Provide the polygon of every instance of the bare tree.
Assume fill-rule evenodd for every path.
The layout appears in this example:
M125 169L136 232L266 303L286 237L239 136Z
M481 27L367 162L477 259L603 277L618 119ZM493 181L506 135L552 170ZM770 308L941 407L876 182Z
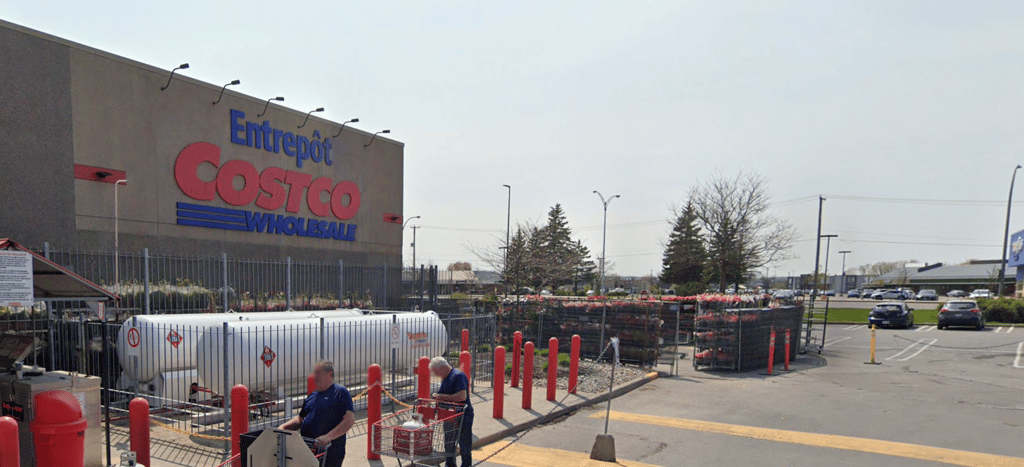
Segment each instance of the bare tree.
M767 180L759 174L740 171L733 176L728 176L717 170L708 180L692 188L688 195L701 228L707 233L708 255L713 275L718 279L720 291L724 291L728 283L740 283L748 272L759 269L772 262L786 259L796 234L791 224L769 212L770 202Z

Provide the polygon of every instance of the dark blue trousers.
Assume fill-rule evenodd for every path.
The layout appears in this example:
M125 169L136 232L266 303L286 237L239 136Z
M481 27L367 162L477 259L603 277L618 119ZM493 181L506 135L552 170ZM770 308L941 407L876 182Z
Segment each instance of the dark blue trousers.
M461 452L461 467L472 467L472 428L474 417L474 413L471 409L463 413L462 425L457 437L458 444ZM445 429L445 443L446 453L455 454L456 432ZM446 458L446 467L456 467L456 463L454 455Z

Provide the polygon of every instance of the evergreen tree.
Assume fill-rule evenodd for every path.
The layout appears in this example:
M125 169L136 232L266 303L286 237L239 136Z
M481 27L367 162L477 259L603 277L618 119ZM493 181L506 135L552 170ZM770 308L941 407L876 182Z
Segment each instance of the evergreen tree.
M705 240L697 223L698 220L694 212L692 204L687 204L676 220L663 256L663 268L660 281L672 284L683 285L693 282L704 282L704 269L708 254L705 247Z

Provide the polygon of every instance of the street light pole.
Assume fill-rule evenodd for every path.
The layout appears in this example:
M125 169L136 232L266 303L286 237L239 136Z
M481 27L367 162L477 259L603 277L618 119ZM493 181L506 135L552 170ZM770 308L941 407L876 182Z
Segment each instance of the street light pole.
M508 259L510 235L510 209L511 185L505 184L501 186L508 188L507 226L506 227L506 241L504 258L503 263L504 272L503 277L505 284L505 300L507 300L509 291L508 270Z
M601 193L595 190L593 193L598 194L603 205L604 212L604 216L602 236L602 252L600 266L600 280L598 289L598 295L603 294L604 284L605 269L606 259L606 239L607 217L607 211L609 203L616 198L620 197L620 195L614 195L606 200ZM606 317L606 299L602 308L602 318L600 338L600 346L604 347L604 336Z
M119 283L119 219L118 196L118 185L126 185L127 181L126 179L115 181L114 194L114 217L115 223L114 227L115 241L114 270L115 276L115 293L119 298L121 293ZM118 301L115 301L115 314L116 316L117 305Z
M997 293L997 297L1002 296L1005 275L1007 251L1008 234L1010 219L1013 188L1015 181L1015 177L1018 169L1022 167L1021 165L1017 165L1014 170L1009 191L1007 206L1007 211L1006 220L1003 238L1002 259L999 277Z
M840 293L846 293L845 287L846 289L845 276L845 262L846 254L853 252L849 250L839 251L839 253L843 255L842 283Z

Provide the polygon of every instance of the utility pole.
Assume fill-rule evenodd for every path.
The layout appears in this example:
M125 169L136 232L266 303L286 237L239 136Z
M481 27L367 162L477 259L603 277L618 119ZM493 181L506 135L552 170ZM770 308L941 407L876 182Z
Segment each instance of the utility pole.
M815 298L817 294L817 279L819 270L820 252L821 226L823 203L825 198L819 195L819 208L817 226L815 264L813 280L814 284L808 309L806 311L807 320L806 327L806 333L804 351L810 345L811 331L811 319Z

